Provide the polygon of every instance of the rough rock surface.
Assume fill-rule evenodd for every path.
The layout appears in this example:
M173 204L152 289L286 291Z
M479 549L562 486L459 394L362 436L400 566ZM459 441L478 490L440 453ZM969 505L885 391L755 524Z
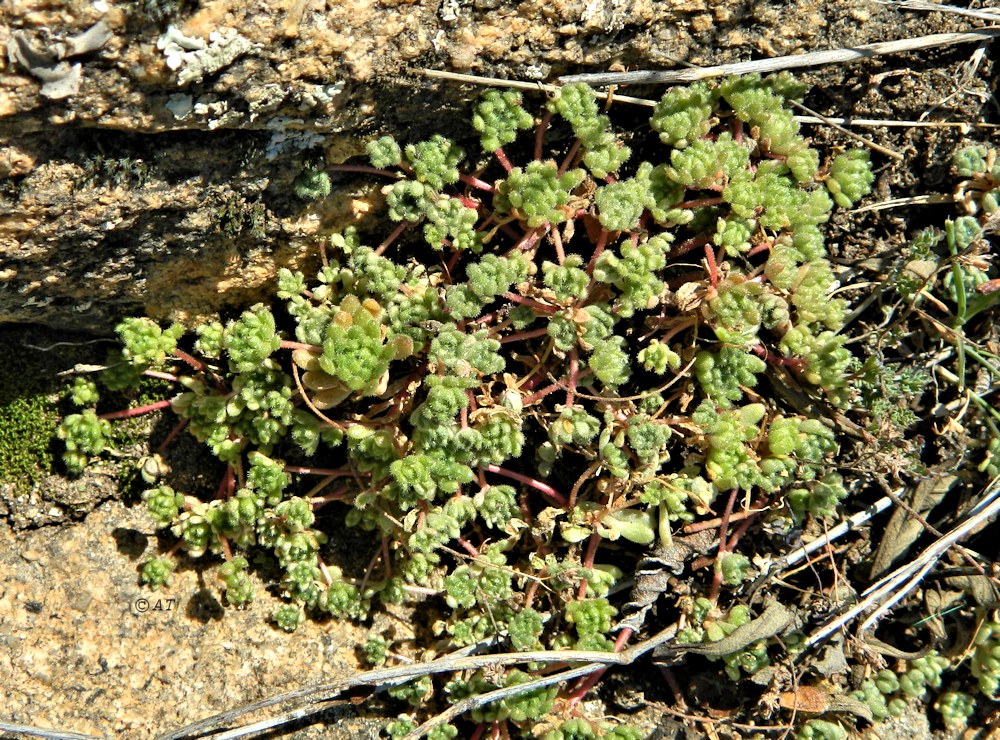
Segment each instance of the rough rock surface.
M0 682L5 692L1 720L107 737L142 738L303 685L336 680L359 669L353 646L364 639L365 629L345 624L306 623L292 638L267 624L266 615L278 602L265 593L246 611L226 609L217 601L218 592L195 568L180 566L168 590L153 594L138 587L137 566L157 550L157 540L143 511L108 502L97 509L68 537L57 527L15 533L0 528ZM378 737L379 722L345 716L332 724L344 724L342 733L322 737Z
M343 187L317 207L294 197L290 184L305 166L339 162L358 153L373 135L387 130L412 141L434 129L465 137L466 101L477 88L424 79L416 70L428 68L530 80L549 80L568 72L710 64L842 46L956 28L962 22L954 16L903 14L864 1L783 3L711 1L533 0L511 3L488 0L353 0L349 2L140 0L69 2L18 0L0 8L0 44L9 52L0 59L0 280L0 322L40 323L63 328L105 333L120 316L141 311L152 317L197 320L265 297L277 266L300 264L315 248L315 235L358 219L369 210L368 193Z

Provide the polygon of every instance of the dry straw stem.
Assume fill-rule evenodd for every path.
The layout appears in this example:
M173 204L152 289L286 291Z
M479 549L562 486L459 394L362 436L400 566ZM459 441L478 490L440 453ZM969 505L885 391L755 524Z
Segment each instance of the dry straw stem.
M430 661L364 672L341 680L304 687L200 720L184 727L158 736L156 740L182 740L189 737L202 736L214 727L230 725L239 717L287 702L295 703L301 707L276 718L252 725L247 725L224 734L214 734L215 739L240 737L256 730L249 729L272 727L322 711L343 692L352 688L367 686L378 690L424 676L536 662L549 664L580 663L584 665L565 674L550 677L562 681L595 671L605 666L626 666L676 636L677 626L671 625L649 639L617 653L597 651L556 650L493 654L480 656L449 656ZM511 695L531 690L542 684L527 683L514 687Z
M942 5L921 0L876 0L881 4L891 7L906 10L915 10L956 14L994 22L1000 22L1000 9L987 8L979 9L964 8L951 5Z
M966 130L976 128L992 129L1000 128L1000 124L977 122L947 121L921 121L832 117L816 115L797 115L793 118L801 123L843 126L878 127L900 127L909 128L924 127L933 128L954 127ZM421 69L420 73L429 78L447 80L455 82L485 86L516 89L553 94L560 89L560 85L498 78L428 69ZM612 92L602 93L595 91L595 97L612 101L649 107L655 107L657 101L651 99L617 94Z
M449 80L455 82L498 87L504 87L529 91L539 91L551 94L558 92L561 86L552 84L503 79L429 69L421 69L421 73L428 78ZM595 93L595 97L603 99L608 98L614 101L639 105L649 107L654 107L657 101L641 98L612 94Z
M9 723L0 721L0 732L9 733L16 737L32 737L43 738L46 740L100 740L99 736L70 732L66 732L13 723Z
M883 615L917 586L948 550L982 523L1000 512L1000 475L988 485L981 500L971 509L963 522L941 537L910 562L879 580L863 593L859 602L834 620L818 630L807 639L806 646L810 647L819 643L860 616L868 614L860 629L862 633L870 630Z
M965 32L936 34L894 41L866 44L855 47L821 51L759 60L680 70L585 74L559 77L561 83L583 82L593 86L625 84L681 84L722 76L772 72L789 69L851 62L881 55L974 42L984 42L1000 36L1000 28L982 28Z

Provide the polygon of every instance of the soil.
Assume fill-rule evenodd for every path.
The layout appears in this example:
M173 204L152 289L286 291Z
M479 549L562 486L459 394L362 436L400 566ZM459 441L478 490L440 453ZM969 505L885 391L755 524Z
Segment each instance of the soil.
M71 133L55 113L37 118L21 77L17 92L0 105L0 127L16 137L2 146L0 273L5 366L17 367L25 383L10 398L50 398L49 423L64 409L53 398L63 384L57 375L79 363L100 362L106 345L86 345L128 310L162 318L201 319L247 305L267 293L277 267L298 264L318 233L360 218L372 206L356 184L333 204L312 210L288 197L290 159L255 158L270 136L244 118L209 136L203 120L190 133L164 124L162 105L131 94L118 109L86 107L103 96L88 87L73 105ZM421 655L416 631L434 619L433 603L381 614L370 623L308 620L293 636L277 630L266 618L280 600L266 589L267 573L253 572L259 598L243 611L223 606L214 570L183 559L167 590L151 592L138 586L140 563L170 547L138 503L133 452L143 453L169 433L171 420L157 417L129 428L118 442L122 456L89 468L79 478L62 475L55 446L34 450L35 468L7 476L16 452L0 451L0 644L1 721L106 737L144 738L302 686L342 679L365 668L357 650L370 633L389 634L413 657ZM285 2L282 31L260 25L252 38L289 66L292 87L338 75L347 80L366 132L406 130L411 109L395 102L428 95L428 84L405 71L425 66L536 79L609 66L671 66L678 61L701 65L809 51L976 27L976 21L947 13L910 12L865 2L673 2L670 24L655 3L532 3L477 3L358 3L350 39L336 31L337 16L350 4L329 3L322 23L295 2ZM801 77L814 87L805 103L824 116L915 121L922 116L959 123L998 122L996 42L979 57L975 45L957 45L808 71ZM916 437L845 447L843 467L890 473L892 485L916 486L918 459L931 473L958 470L971 495L983 483L972 469L981 458L982 428L944 429L952 397L927 391L914 410L925 418ZM828 226L828 244L844 284L875 285L897 266L914 231L957 214L953 205L911 205L838 214ZM875 155L878 178L868 203L951 192L950 153L962 142L990 141L991 130L876 126L851 129L902 158ZM652 737L746 737L754 726L778 725L788 715L741 716L739 727L692 708L699 722L666 711L676 705L658 670L646 665L608 674L598 700L608 716L628 718ZM66 139L45 142L52 125L87 149L96 140L148 153L151 140L162 144L154 188L65 187L85 171ZM342 704L276 731L275 738L374 738L404 706L379 697ZM871 312L858 319L858 348L886 344L896 359L926 356L937 340L915 319L886 338ZM241 226L236 237L204 219L222 203L266 202L269 246ZM905 716L867 731L871 737L949 737L915 702ZM112 73L134 76L121 90L156 84L169 74L162 64L140 64L137 51L119 46L117 66L97 72L106 83ZM191 482L213 478L212 464L189 442L170 458L177 474ZM320 157L336 163L358 152L360 137L330 111L337 123ZM13 3L20 27L54 21L57 4ZM204 3L185 29L210 28L213 14L239 20L238 4ZM694 657L689 670L695 700L714 696L705 682L719 668ZM370 543L347 541L335 546L345 570L365 567ZM462 109L474 88L434 82L445 112ZM879 545L880 524L850 540L854 562L869 558ZM834 126L808 124L808 134L820 144L854 145ZM442 25L439 5L458 8L460 21L437 43L426 29ZM62 237L83 251L55 261L52 244ZM968 544L988 553L997 524ZM232 88L256 79L249 61ZM282 47L281 34L304 45L293 53ZM261 186L232 186L230 180L257 177ZM150 45L158 30L130 30ZM845 296L863 301L869 288L848 289ZM560 25L577 31L542 39ZM382 22L391 10L400 28ZM277 63L262 76L273 84ZM517 25L515 16L544 20ZM599 6L594 22L579 20Z

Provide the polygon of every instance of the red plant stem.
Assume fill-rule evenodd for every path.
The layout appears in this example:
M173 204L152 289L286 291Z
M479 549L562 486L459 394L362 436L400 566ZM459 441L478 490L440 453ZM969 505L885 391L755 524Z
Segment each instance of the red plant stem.
M400 179L402 175L391 171L364 165L358 165L342 164L338 165L327 166L327 170L334 172L346 172L370 174Z
M682 527L682 531L686 534L690 534L719 527L722 521L721 516L717 518L705 521L689 524ZM730 522L742 521L758 512L750 511L743 511L741 512L735 512L730 515Z
M229 544L228 540L223 534L218 534L219 540L222 546L223 553L226 561L232 560L232 553Z
M714 251L709 243L706 243L704 247L706 264L707 264L711 286L714 288L718 288L718 273Z
M482 724L477 725L473 733L470 737L470 740L481 740L482 736L488 726L484 723L480 723Z
M706 232L691 238L674 248L670 253L670 257L675 257L691 251L708 243L712 235Z
M520 332L510 335L499 340L501 344L527 340L538 337L547 335L548 329L543 327L538 329Z
M607 244L609 234L606 230L602 229L593 254L587 266L586 271L588 276L592 275L595 266L598 259L603 252Z
M507 292L501 295L505 298L519 304L529 306L534 309L549 314L553 314L558 312L560 308L538 302L533 299L524 297L511 292Z
M312 496L307 493L306 497L315 508L335 501L345 501L349 490L347 486L342 486L333 492L319 496ZM320 488L330 483L332 478L328 478L315 488Z
M582 145L583 144L578 138L571 147L557 173L560 177L566 172L571 164L574 160Z
M232 491L234 480L233 468L232 465L227 465L226 470L217 488L215 496L216 499L228 498Z
M724 202L722 197L708 197L710 198L692 199L694 200L685 201L672 205L671 208L690 209L718 205Z
M583 560L581 564L584 568L592 568L601 539L600 535L594 532L589 539ZM585 599L588 583L586 579L582 579L578 587L577 598L581 600Z
M742 537L760 514L763 509L767 507L768 501L765 495L755 508L757 510L752 510L736 530L730 538L728 545L730 552L734 549Z
M697 318L693 317L690 317L679 322L664 334L660 339L661 344L666 344L677 334L697 324Z
M556 253L558 264L562 266L565 262L565 253L561 235L558 228L552 228L551 233L553 242Z
M284 465L284 472L308 475L322 475L331 478L352 476L353 472L348 469L330 469L309 467L290 465Z
M322 353L322 348L319 346L295 341L289 340L281 340L280 348L285 349L290 349L294 350L299 349L318 354Z
M461 545L463 549L473 557L479 557L480 555L479 551L469 542L465 538L459 537L456 541Z
M569 700L567 705L572 706L580 702L585 696L601 679L611 666L607 666L582 679L577 689ZM631 628L625 627L619 634L615 642L614 649L615 653L621 652L625 645L631 637L634 631Z
M202 362L188 353L180 349L175 348L172 353L176 357L191 366L195 370L200 372L206 370L206 365Z
M747 256L750 257L763 252L770 250L773 245L773 240L768 240L757 245L753 247L747 252Z
M129 418L159 410L169 407L171 404L171 400L164 400L138 407L127 409L121 411L111 412L99 415L98 418L102 419L111 420Z
M554 114L547 110L543 115L539 123L536 128L533 157L535 161L541 161L543 152L544 136L550 124Z
M478 210L481 204L480 202L470 197L462 195L452 196L461 202L464 206L473 210Z
M505 171L510 172L513 168L513 166L505 153L501 147L498 147L493 153Z
M460 181L476 189L491 193L494 192L494 187L488 182L467 174L460 173L459 177ZM495 152L499 160L502 155L501 165L506 158L501 150L496 150L500 153ZM504 169L510 170L509 166ZM508 160L507 164L510 164Z
M392 564L388 538L385 534L381 539L381 547L382 559L385 577L387 579L392 577Z
M805 360L801 358L787 358L772 354L762 345L755 345L750 348L755 354L771 364L801 368L805 365Z
M562 384L553 384L521 399L524 406L529 405L536 402L547 395L561 389L566 389ZM577 380L582 379L592 374L592 370L588 368L577 374Z
M454 270L462 256L462 251L455 251L450 258L448 262L445 266L446 271L450 279L451 274Z
M569 354L569 360L570 364L568 389L566 393L566 406L571 407L574 403L574 399L579 372L578 352L575 346Z
M174 382L180 382L178 376L166 372L150 370L144 370L142 375L149 377Z
M543 225L532 229L527 232L510 251L517 249L527 253L538 241L543 233L550 225L547 223Z
M566 506L566 500L564 496L547 484L538 480L490 463L483 467L488 471L494 473L499 474L522 483L538 490L562 507Z
M562 389L561 385L552 384L528 396L525 396L522 400L523 406L531 405L547 395Z
M729 521L735 504L738 488L732 488L728 501L722 515L722 519L719 529L719 543L715 560L716 566L713 575L713 579L709 595L710 602L716 603L721 590L722 580L722 573L721 569L718 565L720 560L729 550L729 544L727 540Z
M155 453L158 454L162 453L173 441L177 436L187 425L189 420L183 417L173 428L168 434L161 444L156 448Z
M411 222L403 221L396 227L376 249L374 252L375 255L381 255L403 232L407 228L411 225Z

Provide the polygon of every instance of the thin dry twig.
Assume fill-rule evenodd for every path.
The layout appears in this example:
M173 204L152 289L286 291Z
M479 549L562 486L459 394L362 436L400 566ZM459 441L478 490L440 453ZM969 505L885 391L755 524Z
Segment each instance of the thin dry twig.
M510 80L474 75L455 73L439 70L423 69L419 71L428 78L443 79L457 82L534 91L541 91L549 94L558 92L561 86L547 83ZM613 94L609 97L614 101L651 107L655 106L656 101L642 98ZM595 93L595 97L605 100L609 96L605 93Z
M364 672L341 680L308 686L278 695L197 721L181 728L158 736L156 740L181 740L189 736L206 733L213 728L231 724L240 717L264 709L288 702L294 702L301 706L284 715L290 721L322 711L344 691L355 687L370 686L377 690L428 675L528 663L582 663L595 670L608 665L629 665L676 635L677 625L671 625L650 638L618 653L596 651L558 650L492 654L479 656L448 656L435 660ZM514 687L520 690L530 690L529 683ZM226 737L240 737L229 733Z
M798 548L787 555L773 562L761 576L758 580L775 575L779 572L791 567L808 557L815 552L827 546L849 532L857 529L876 515L889 508L893 503L891 497L885 496L867 508L853 515L836 526L828 530L825 534ZM899 489L896 494L902 493L905 489Z
M20 736L45 738L47 740L99 740L98 736L80 733L59 731L25 725L4 722L0 721L0 731Z
M924 127L931 128L959 128L963 130L980 128L985 129L993 129L1000 128L1000 124L981 122L943 121L932 121L875 119L861 118L820 117L809 115L794 116L795 120L801 123L816 124L837 124L843 126L914 128Z
M858 617L870 612L860 627L861 632L869 631L883 615L918 585L924 577L951 547L981 523L1000 512L1000 475L987 488L982 499L970 511L965 520L928 547L917 557L878 581L863 593L858 603L810 636L805 644L810 647L822 641Z
M435 727L457 718L463 714L492 702L501 700L537 689L583 677L602 669L602 665L590 664L539 678L520 684L469 697L435 716L404 736L403 740L418 740L423 737Z
M838 130L848 136L857 140L862 143L867 147L899 161L903 160L905 156L900 153L876 143L847 129L843 126L804 105L793 100L788 100L792 105L818 118L828 125Z
M672 84L687 83L720 76L772 72L781 70L851 62L876 56L967 43L987 41L1000 36L1000 28L980 28L966 32L935 34L900 40L860 45L856 47L836 49L700 68L676 70L570 75L559 78L561 83L582 82L595 86L618 84Z
M906 10L915 10L956 14L994 22L1000 22L1000 9L987 8L977 9L964 8L951 5L944 5L918 0L875 0L881 4L891 7Z

